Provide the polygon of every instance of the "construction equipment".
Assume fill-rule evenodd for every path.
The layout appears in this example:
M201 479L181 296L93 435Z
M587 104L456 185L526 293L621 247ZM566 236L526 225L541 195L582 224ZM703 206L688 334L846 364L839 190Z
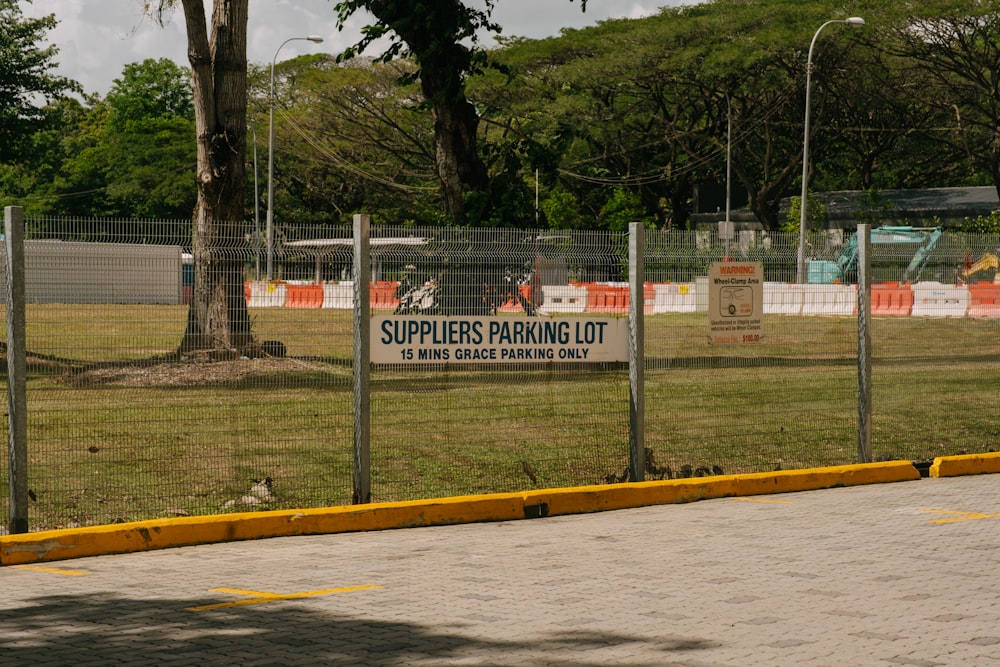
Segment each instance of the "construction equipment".
M904 244L917 246L911 260L900 282L910 282L918 279L942 233L941 228L920 228L908 226L883 226L871 230L871 245ZM850 282L857 275L858 245L857 235L853 235L844 247L836 260L808 260L807 281L811 284L824 284Z
M433 315L462 313L460 314L495 315L506 305L519 305L527 316L535 315L535 306L521 289L534 285L534 271L530 265L517 268L505 267L503 275L496 275L492 283L483 281L481 287L474 283L466 286L465 290L453 283L444 285L440 275L431 277L422 283L415 285L410 282L408 274L403 274L396 289L395 295L399 302L395 314L412 314Z
M1000 260L995 254L987 252L977 260L963 269L960 274L960 279L964 282L971 276L977 273L991 269L995 271L1000 268Z
M399 302L395 310L395 314L414 314L435 315L440 314L440 306L438 299L439 280L436 276L430 277L421 284L415 286L409 282L408 276L404 275L399 282L395 291L395 295Z

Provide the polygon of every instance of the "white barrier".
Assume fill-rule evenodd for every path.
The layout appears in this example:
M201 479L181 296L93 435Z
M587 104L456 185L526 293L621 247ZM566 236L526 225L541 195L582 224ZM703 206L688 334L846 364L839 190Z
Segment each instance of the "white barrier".
M709 291L708 276L698 276L695 280L696 302L696 312L703 312L707 313L709 309Z
M834 316L853 316L857 309L857 291L854 285L824 284L800 284L765 282L763 295L764 313L775 315ZM934 317L966 317L969 313L971 294L964 285L950 285L934 282L924 282L911 285L915 297L911 315ZM694 283L652 283L653 300L646 299L645 310L649 314L702 312L707 309L707 279L701 277ZM587 312L588 290L585 285L548 285L541 287L543 300L538 309L539 314ZM247 307L283 307L287 303L286 283L253 281L247 283ZM353 306L353 283L349 281L323 284L322 308L350 310Z
M764 282L763 306L765 314L802 315L803 304L805 299L803 285L796 284Z
M853 285L831 284L807 284L799 286L803 289L803 301L801 315L851 316L855 314L857 309L857 290Z
M322 308L339 309L345 309L349 310L353 308L353 281L343 281L336 283L323 283L323 297Z
M588 300L588 292L586 286L560 285L546 285L541 287L543 299L541 304L537 309L540 314L557 313L581 313L585 312Z
M655 314L675 312L696 312L696 286L691 283L656 283L653 285L654 291L654 299L652 312Z
M914 303L912 308L911 315L918 316L941 317L963 317L967 314L970 303L970 294L964 285L949 285L933 282L921 282L910 285L914 295Z
M280 307L284 306L286 296L285 285L281 283L269 283L265 281L254 281L248 283L249 291L249 297L247 303L247 307Z

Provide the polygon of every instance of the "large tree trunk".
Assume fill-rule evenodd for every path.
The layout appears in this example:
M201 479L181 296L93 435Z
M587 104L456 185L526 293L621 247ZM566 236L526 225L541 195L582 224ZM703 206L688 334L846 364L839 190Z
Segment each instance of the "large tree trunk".
M383 23L390 27L408 46L419 66L422 92L432 109L436 144L436 168L441 184L447 214L460 223L464 222L466 209L464 197L466 193L485 189L488 183L488 172L477 150L478 113L465 96L465 75L472 67L472 53L461 41L462 29L461 4L456 0L438 0L434 2L375 0L366 7Z
M436 142L436 168L441 184L447 214L461 222L465 213L464 193L483 189L487 183L485 166L476 151L476 135L478 124L475 109L467 102L457 104L434 106L433 114Z
M203 0L182 0L188 39L188 56L191 63L198 147L197 154L198 197L193 221L194 290L181 352L210 349L238 350L251 342L250 322L243 291L243 255L241 251L244 217L247 84L246 51L248 0L215 0L210 35L207 31Z
M439 67L432 63L425 63L421 69L421 80L422 90L426 98L431 100L436 144L436 168L441 183L446 212L457 221L462 222L465 214L465 193L484 189L488 183L487 170L477 151L478 115L473 105L467 101L459 77L450 66Z

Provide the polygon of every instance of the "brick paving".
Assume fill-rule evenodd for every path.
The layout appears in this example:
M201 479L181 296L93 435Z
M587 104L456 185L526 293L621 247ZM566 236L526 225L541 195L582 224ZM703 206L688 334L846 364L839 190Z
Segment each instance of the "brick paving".
M762 665L883 665L887 666L1000 665L1000 475L980 475L729 499L543 519L227 543L0 568L0 665L683 665L692 667Z

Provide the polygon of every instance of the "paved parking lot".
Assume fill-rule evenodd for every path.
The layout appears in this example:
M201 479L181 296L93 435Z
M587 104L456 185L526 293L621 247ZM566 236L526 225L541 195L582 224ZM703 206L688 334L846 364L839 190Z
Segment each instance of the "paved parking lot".
M529 520L236 542L0 568L0 665L682 665L1000 665L1000 475L980 475L739 498Z

